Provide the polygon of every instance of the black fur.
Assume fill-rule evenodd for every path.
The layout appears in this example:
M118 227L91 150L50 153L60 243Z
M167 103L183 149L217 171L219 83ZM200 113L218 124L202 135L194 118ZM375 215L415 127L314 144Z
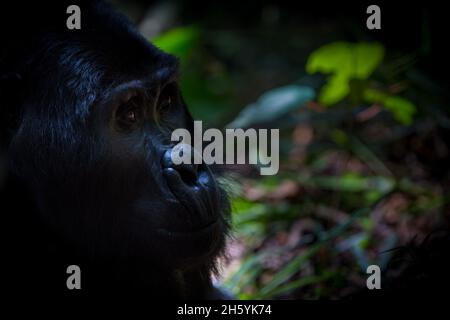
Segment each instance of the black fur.
M213 176L211 167L199 166L197 174L208 178L204 186L198 180L173 184L165 178L167 164L161 164L164 153L171 148L170 136L164 128L184 127L192 130L192 118L176 88L177 59L156 48L138 34L127 20L104 3L96 1L56 1L47 3L40 2L23 7L15 4L2 5L0 66L1 160L2 243L6 245L2 261L7 270L6 285L15 292L30 291L53 294L70 293L66 286L66 267L72 264L80 265L82 272L82 293L127 291L123 289L143 289L148 296L178 298L221 298L220 294L212 288L210 276L215 269L215 260L222 251L228 227L228 201ZM136 80L139 100L146 107L153 102L153 93L173 84L177 100L159 123L149 116L139 129L123 132L116 128L114 109L129 92L133 92ZM66 25L66 7L77 3L81 9L81 30L67 30ZM213 227L204 232L195 230L215 221ZM161 230L174 231L162 235ZM199 186L195 191L191 184Z

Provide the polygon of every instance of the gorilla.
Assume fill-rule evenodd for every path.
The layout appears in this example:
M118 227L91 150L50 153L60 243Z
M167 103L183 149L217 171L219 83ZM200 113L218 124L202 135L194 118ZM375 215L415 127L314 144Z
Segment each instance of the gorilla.
M227 298L226 294L212 285L211 276L217 271L216 260L222 254L229 227L229 207L226 195L216 179L221 169L205 165L174 165L169 157L174 144L170 139L175 127L193 131L193 120L183 100L178 84L179 76L177 58L158 49L137 33L129 21L106 4L98 1L59 1L24 5L15 3L2 5L0 63L1 158L0 176L2 209L3 265L6 269L4 286L15 292L36 292L49 294L72 293L144 291L148 297L182 299L212 299ZM77 4L81 10L81 29L69 30L66 25L68 5ZM81 271L81 290L69 290L66 285L69 265L78 265Z

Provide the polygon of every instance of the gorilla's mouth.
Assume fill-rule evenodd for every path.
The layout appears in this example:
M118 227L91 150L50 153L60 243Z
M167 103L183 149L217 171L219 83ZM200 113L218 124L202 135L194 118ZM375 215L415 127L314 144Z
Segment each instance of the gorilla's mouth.
M182 181L187 185L190 186L194 186L198 178L197 175L196 169L192 169L188 166L179 166L176 170L180 176Z
M215 226L213 225L218 222L219 215L218 214L216 195L217 190L214 188L209 188L209 184L214 183L213 178L206 172L196 174L196 178L188 183L183 178L185 175L185 170L180 170L170 167L168 168L163 168L163 173L170 191L187 213L186 222L190 225L188 233L201 232Z

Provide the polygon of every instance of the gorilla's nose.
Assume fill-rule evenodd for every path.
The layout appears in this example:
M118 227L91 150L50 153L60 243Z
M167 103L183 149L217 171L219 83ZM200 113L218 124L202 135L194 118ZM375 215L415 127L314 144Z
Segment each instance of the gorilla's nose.
M172 148L165 151L163 158L163 164L162 162L164 168L174 168L180 175L182 179L186 184L191 185L196 184L198 177L198 165L194 164L193 161L194 149L190 145L183 144L177 145L173 150ZM172 158L173 155L176 155L185 160L182 162L178 161L175 164Z

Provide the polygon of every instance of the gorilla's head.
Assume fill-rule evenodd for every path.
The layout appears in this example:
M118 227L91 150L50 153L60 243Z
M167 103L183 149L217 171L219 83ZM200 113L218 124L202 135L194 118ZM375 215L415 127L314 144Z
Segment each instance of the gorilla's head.
M6 145L9 167L9 172L27 186L30 191L40 219L50 230L82 252L91 256L148 259L159 265L186 268L211 262L223 246L227 227L227 200L216 179L212 169L206 165L174 165L168 156L174 145L170 140L171 132L178 127L193 131L193 120L180 93L177 59L161 51L137 34L128 21L100 2L81 2L81 30L68 30L66 26L66 5L62 3L54 4L44 12L36 7L26 24L33 27L8 36L1 57L1 76L2 116L13 131L3 132L10 137Z

